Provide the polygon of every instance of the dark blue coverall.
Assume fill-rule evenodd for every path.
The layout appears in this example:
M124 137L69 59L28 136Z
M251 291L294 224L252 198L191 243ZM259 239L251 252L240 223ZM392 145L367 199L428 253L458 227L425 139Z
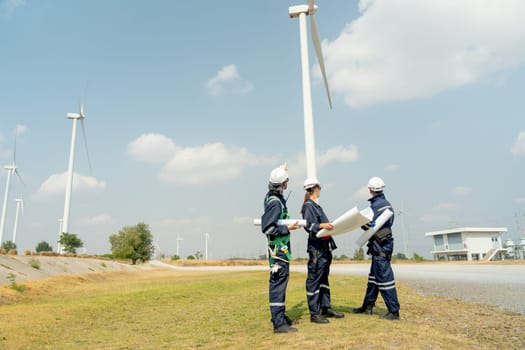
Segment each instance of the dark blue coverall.
M320 230L320 223L330 223L321 206L309 198L303 205L301 211L303 219L307 221L305 229L309 234L307 251L309 255L308 266L308 273L306 281L306 291L308 304L311 315L315 315L320 314L323 308L331 308L330 295L330 289L328 277L332 260L332 255L331 251L336 248L335 243L331 237L317 238L316 235Z
M400 307L397 296L393 271L390 262L393 251L393 241L391 229L394 221L393 215L383 226L379 231L387 235L382 241L377 238L380 232L377 232L369 241L367 245L368 249L367 254L372 255L372 262L368 280L367 290L363 302L363 309L370 305L374 305L379 292L380 292L390 313L394 313L398 312ZM364 229L368 229L374 225L377 218L387 209L394 211L390 203L385 197L383 192L369 199L374 215L370 224L365 225Z
M270 263L269 294L269 299L272 322L275 329L287 323L285 312L285 297L289 276L289 261L291 257L290 237L290 233L286 225L277 225L278 219L288 219L289 217L285 199L280 193L271 191L267 193L264 202L264 213L261 219L261 227L262 231L267 237Z

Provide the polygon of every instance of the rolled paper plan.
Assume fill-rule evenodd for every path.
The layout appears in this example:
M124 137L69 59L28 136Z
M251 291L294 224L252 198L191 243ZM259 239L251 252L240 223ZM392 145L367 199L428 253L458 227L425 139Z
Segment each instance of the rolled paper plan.
M358 246L358 247L362 247L375 233L383 227L386 222L390 219L393 214L392 210L387 209L377 217L374 227L373 227L368 230L364 231L362 235L358 238L356 242Z
M357 207L354 207L333 221L332 223L334 227L331 231L324 229L318 232L316 236L319 238L321 237L338 235L346 233L353 231L370 222L373 217L373 213L371 208L367 208L361 211L359 211Z

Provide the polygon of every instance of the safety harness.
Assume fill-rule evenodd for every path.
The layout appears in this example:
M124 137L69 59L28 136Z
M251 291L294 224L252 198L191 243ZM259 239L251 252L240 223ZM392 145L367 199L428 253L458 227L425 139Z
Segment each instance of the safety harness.
M272 239L269 238L269 233L264 232L266 233L267 241L269 256L269 264L271 268L274 264L276 259L288 263L291 259L291 254L289 250L290 234L284 235L276 236ZM281 212L279 218L281 220L290 218L287 208L283 204L280 199L276 196L272 195L267 198L264 204L267 205L273 201L278 201L281 207ZM278 251L282 251L286 256L287 260L281 258L277 256Z

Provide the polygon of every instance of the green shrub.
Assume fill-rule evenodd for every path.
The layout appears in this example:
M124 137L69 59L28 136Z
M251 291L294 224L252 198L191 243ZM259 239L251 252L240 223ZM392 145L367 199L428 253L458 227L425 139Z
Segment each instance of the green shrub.
M20 292L24 292L27 288L27 286L21 284L17 284L15 280L16 280L16 275L12 273L10 273L5 277L11 282L10 287L10 288L16 291Z
M39 261L35 259L31 259L29 263L31 267L32 267L39 270L40 268L40 263Z

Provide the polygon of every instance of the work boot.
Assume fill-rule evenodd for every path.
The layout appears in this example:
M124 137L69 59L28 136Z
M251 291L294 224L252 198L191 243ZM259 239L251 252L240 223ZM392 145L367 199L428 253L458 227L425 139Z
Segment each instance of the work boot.
M370 304L365 307L362 306L358 308L354 308L352 311L356 314L361 314L372 315L373 313L373 309L374 305L372 304Z
M274 329L274 333L290 333L299 331L297 329L297 328L292 327L286 324L285 324L275 328Z
M298 320L294 320L290 319L286 314L284 317L286 321L287 325L291 326L293 325L297 325L299 323Z
M388 320L399 320L399 312L393 312L393 313L389 311L388 313L380 317L381 319Z
M341 312L336 311L331 308L323 308L322 315L326 317L343 318L344 316L345 315Z
M311 321L312 323L325 324L329 323L329 321L324 315L318 314L314 314L316 315L311 315Z

